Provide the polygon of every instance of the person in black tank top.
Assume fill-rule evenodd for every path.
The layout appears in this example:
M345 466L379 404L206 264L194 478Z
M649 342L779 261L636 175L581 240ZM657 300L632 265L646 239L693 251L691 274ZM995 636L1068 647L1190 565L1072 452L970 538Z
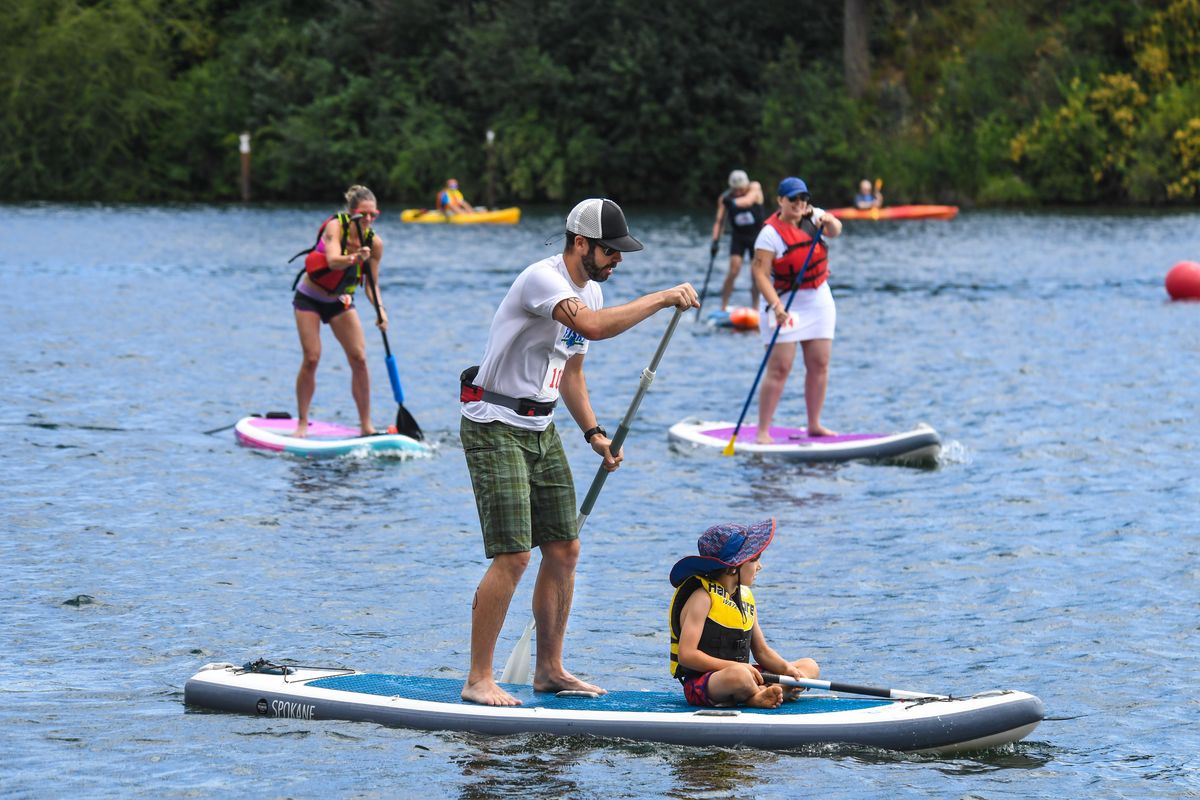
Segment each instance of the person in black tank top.
M746 252L753 254L755 240L764 220L764 202L761 184L756 181L750 181L744 170L734 170L729 177L729 189L719 196L712 237L712 254L716 254L725 220L729 220L731 231L730 260L729 269L722 288L721 310L727 310ZM757 307L759 292L752 279L751 284L751 307Z

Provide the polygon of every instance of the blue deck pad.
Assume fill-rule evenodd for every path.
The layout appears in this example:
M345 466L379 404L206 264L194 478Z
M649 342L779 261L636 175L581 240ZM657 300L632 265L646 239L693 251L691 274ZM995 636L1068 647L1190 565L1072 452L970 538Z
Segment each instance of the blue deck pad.
M681 689L673 692L612 691L596 699L572 697L560 698L550 693L535 693L529 685L502 684L503 688L519 700L524 708L542 708L567 711L658 712L694 713L698 708L687 704ZM311 687L357 693L461 705L470 705L461 700L462 681L452 679L370 673L329 677L306 682ZM893 703L889 700L847 698L824 695L802 695L796 702L785 702L779 709L756 709L740 707L742 712L771 714L814 714L862 709Z

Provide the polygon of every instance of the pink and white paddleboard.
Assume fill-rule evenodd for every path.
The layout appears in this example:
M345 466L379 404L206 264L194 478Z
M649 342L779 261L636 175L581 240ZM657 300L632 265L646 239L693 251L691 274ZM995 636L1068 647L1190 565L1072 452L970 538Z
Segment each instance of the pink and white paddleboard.
M251 447L287 453L307 458L323 458L374 454L404 457L427 456L433 451L428 444L397 433L382 433L364 437L356 427L311 420L306 437L295 437L296 420L292 418L251 416L239 420L234 429L239 443Z

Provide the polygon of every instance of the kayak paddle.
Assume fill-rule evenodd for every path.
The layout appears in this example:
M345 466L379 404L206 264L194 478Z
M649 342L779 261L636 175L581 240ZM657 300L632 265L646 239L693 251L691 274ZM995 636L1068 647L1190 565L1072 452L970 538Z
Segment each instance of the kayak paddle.
M735 442L748 410L750 404L759 384L771 353L781 330L782 326L777 324L761 363L734 430L729 442L722 452L726 456L732 456L735 452ZM816 246L820 243L823 230L823 226L817 226L817 233L807 254L798 277L794 280L792 289L785 306L785 313L790 312L790 307L803 280ZM767 313L774 313L769 308Z
M394 398L398 405L395 426L398 433L419 441L423 439L423 435L418 424L411 414L403 405L404 397L395 360L391 352L386 331L380 327L386 357L385 361ZM382 321L382 314L378 296L378 288L368 262L363 267L369 290L370 299L377 313L377 320ZM364 241L360 222L362 214L357 214L352 217L358 232L360 245Z
M676 308L674 315L649 365L642 373L638 389L610 444L610 453L619 453L642 400L654 378L659 363L683 313L683 309ZM531 619L507 661L500 679L501 683L529 684L530 650L530 639L535 627L535 621ZM595 503L609 473L601 464L582 505L577 520L577 532L581 531Z
M788 687L821 689L829 691L893 699L948 699L943 695L903 690L871 687L812 679L798 679L763 672L762 677L765 684L777 684Z

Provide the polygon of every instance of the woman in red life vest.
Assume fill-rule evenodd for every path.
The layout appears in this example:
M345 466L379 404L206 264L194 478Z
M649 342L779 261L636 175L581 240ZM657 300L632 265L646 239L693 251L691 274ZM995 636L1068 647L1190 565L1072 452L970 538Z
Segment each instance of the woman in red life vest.
M756 240L752 270L753 277L762 297L760 329L764 344L769 344L777 326L782 326L769 359L760 394L757 442L771 443L770 426L796 355L797 343L801 344L805 365L805 397L807 413L807 431L810 436L832 436L837 434L821 424L820 418L826 393L836 318L836 309L828 284L828 254L823 240L842 234L842 224L836 217L810 205L810 195L804 181L796 177L786 177L779 185L777 201L780 209L768 218ZM797 291L789 311L785 310L788 297L794 287ZM822 241L812 246L820 229Z
M303 355L296 383L298 409L297 436L307 435L309 407L315 391L317 369L321 354L320 324L327 323L344 350L352 373L351 385L362 435L376 433L370 417L370 394L365 339L353 297L360 284L368 293L377 292L379 268L384 248L383 241L371 227L380 214L374 194L367 187L355 185L345 192L346 211L325 220L318 243L306 260L306 272L297 285L292 304ZM381 313L376 325L387 331L387 315L380 296L373 295ZM365 281L367 269L372 280Z

